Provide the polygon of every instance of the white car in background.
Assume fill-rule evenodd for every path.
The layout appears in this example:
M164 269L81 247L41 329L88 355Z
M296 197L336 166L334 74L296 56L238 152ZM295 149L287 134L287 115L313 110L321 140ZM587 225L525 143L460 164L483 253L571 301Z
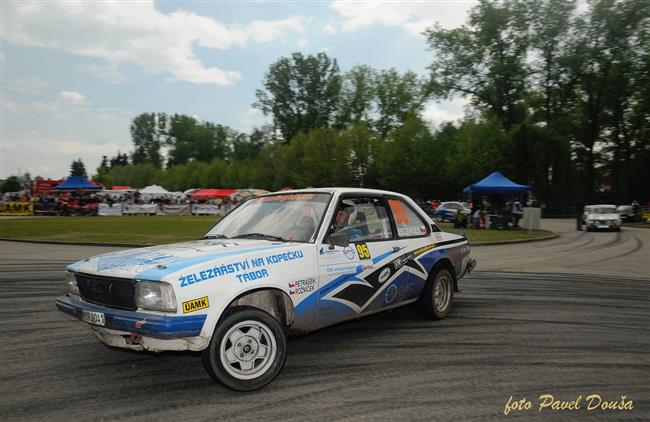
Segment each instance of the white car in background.
M344 321L415 302L426 315L438 319L446 317L450 311L459 280L475 267L466 237L441 231L411 199L401 194L377 190L342 188L323 188L267 194L250 199L228 214L200 240L110 253L83 260L69 266L66 274L68 293L57 300L56 305L62 311L88 324L100 341L114 347L153 351L184 350L201 351L205 368L214 379L227 387L241 391L255 390L271 382L284 366L287 345L285 335L293 333L304 333Z
M585 225L587 231L598 230L607 230L620 231L621 225L621 216L617 211L617 207L614 205L608 205L603 204L599 205L589 205L585 207L583 218L583 222Z

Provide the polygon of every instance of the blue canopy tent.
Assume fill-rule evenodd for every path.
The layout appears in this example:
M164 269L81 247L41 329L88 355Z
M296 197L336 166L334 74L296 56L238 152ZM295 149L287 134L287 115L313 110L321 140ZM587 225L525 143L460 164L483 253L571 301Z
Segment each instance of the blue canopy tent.
M530 187L526 185L521 185L513 182L504 176L498 171L494 171L493 173L478 182L466 187L462 192L469 193L494 194L519 193L530 191Z
M70 176L66 181L60 184L53 189L58 190L102 190L102 187L93 183L89 181L83 176Z

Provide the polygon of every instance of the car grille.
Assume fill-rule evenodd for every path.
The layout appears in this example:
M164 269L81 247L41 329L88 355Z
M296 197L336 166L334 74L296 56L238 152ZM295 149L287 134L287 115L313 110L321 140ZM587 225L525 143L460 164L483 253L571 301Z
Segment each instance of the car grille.
M135 297L135 285L134 281L130 279L89 275L88 274L76 273L75 275L78 287L82 298L87 301L93 303L118 308L132 310L136 310Z

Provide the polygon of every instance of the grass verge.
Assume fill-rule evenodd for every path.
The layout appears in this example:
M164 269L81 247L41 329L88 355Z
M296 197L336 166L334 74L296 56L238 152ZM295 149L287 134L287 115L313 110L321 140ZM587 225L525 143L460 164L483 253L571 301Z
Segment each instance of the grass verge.
M119 217L42 217L4 218L0 219L0 238L67 241L74 242L124 243L151 244L164 244L197 239L207 232L220 218L215 216L123 216ZM534 230L529 234L528 230L519 229L513 230L502 230L454 229L451 223L438 223L442 230L454 233L464 233L471 242L516 241L545 237L554 233L544 230Z
M164 244L197 239L203 235L217 222L220 217L212 216L117 216L115 217L33 217L0 219L0 238L67 241L74 242L127 243L152 244Z
M553 232L545 230L533 230L530 232L526 229L497 230L479 229L454 229L452 223L437 223L442 230L452 233L464 233L471 242L488 242L511 241L526 240L544 237L552 235Z

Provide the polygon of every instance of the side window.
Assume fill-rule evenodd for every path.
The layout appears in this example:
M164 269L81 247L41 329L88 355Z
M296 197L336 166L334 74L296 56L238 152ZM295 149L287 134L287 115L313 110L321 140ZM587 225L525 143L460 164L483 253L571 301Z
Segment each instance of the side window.
M346 198L339 202L334 218L330 227L330 234L342 231L349 231L350 242L385 240L392 239L393 234L387 210L382 200L377 198L371 198L355 197L353 198Z
M396 224L398 236L401 238L418 237L426 235L428 231L427 229L427 225L409 206L399 199L389 199L388 202Z

